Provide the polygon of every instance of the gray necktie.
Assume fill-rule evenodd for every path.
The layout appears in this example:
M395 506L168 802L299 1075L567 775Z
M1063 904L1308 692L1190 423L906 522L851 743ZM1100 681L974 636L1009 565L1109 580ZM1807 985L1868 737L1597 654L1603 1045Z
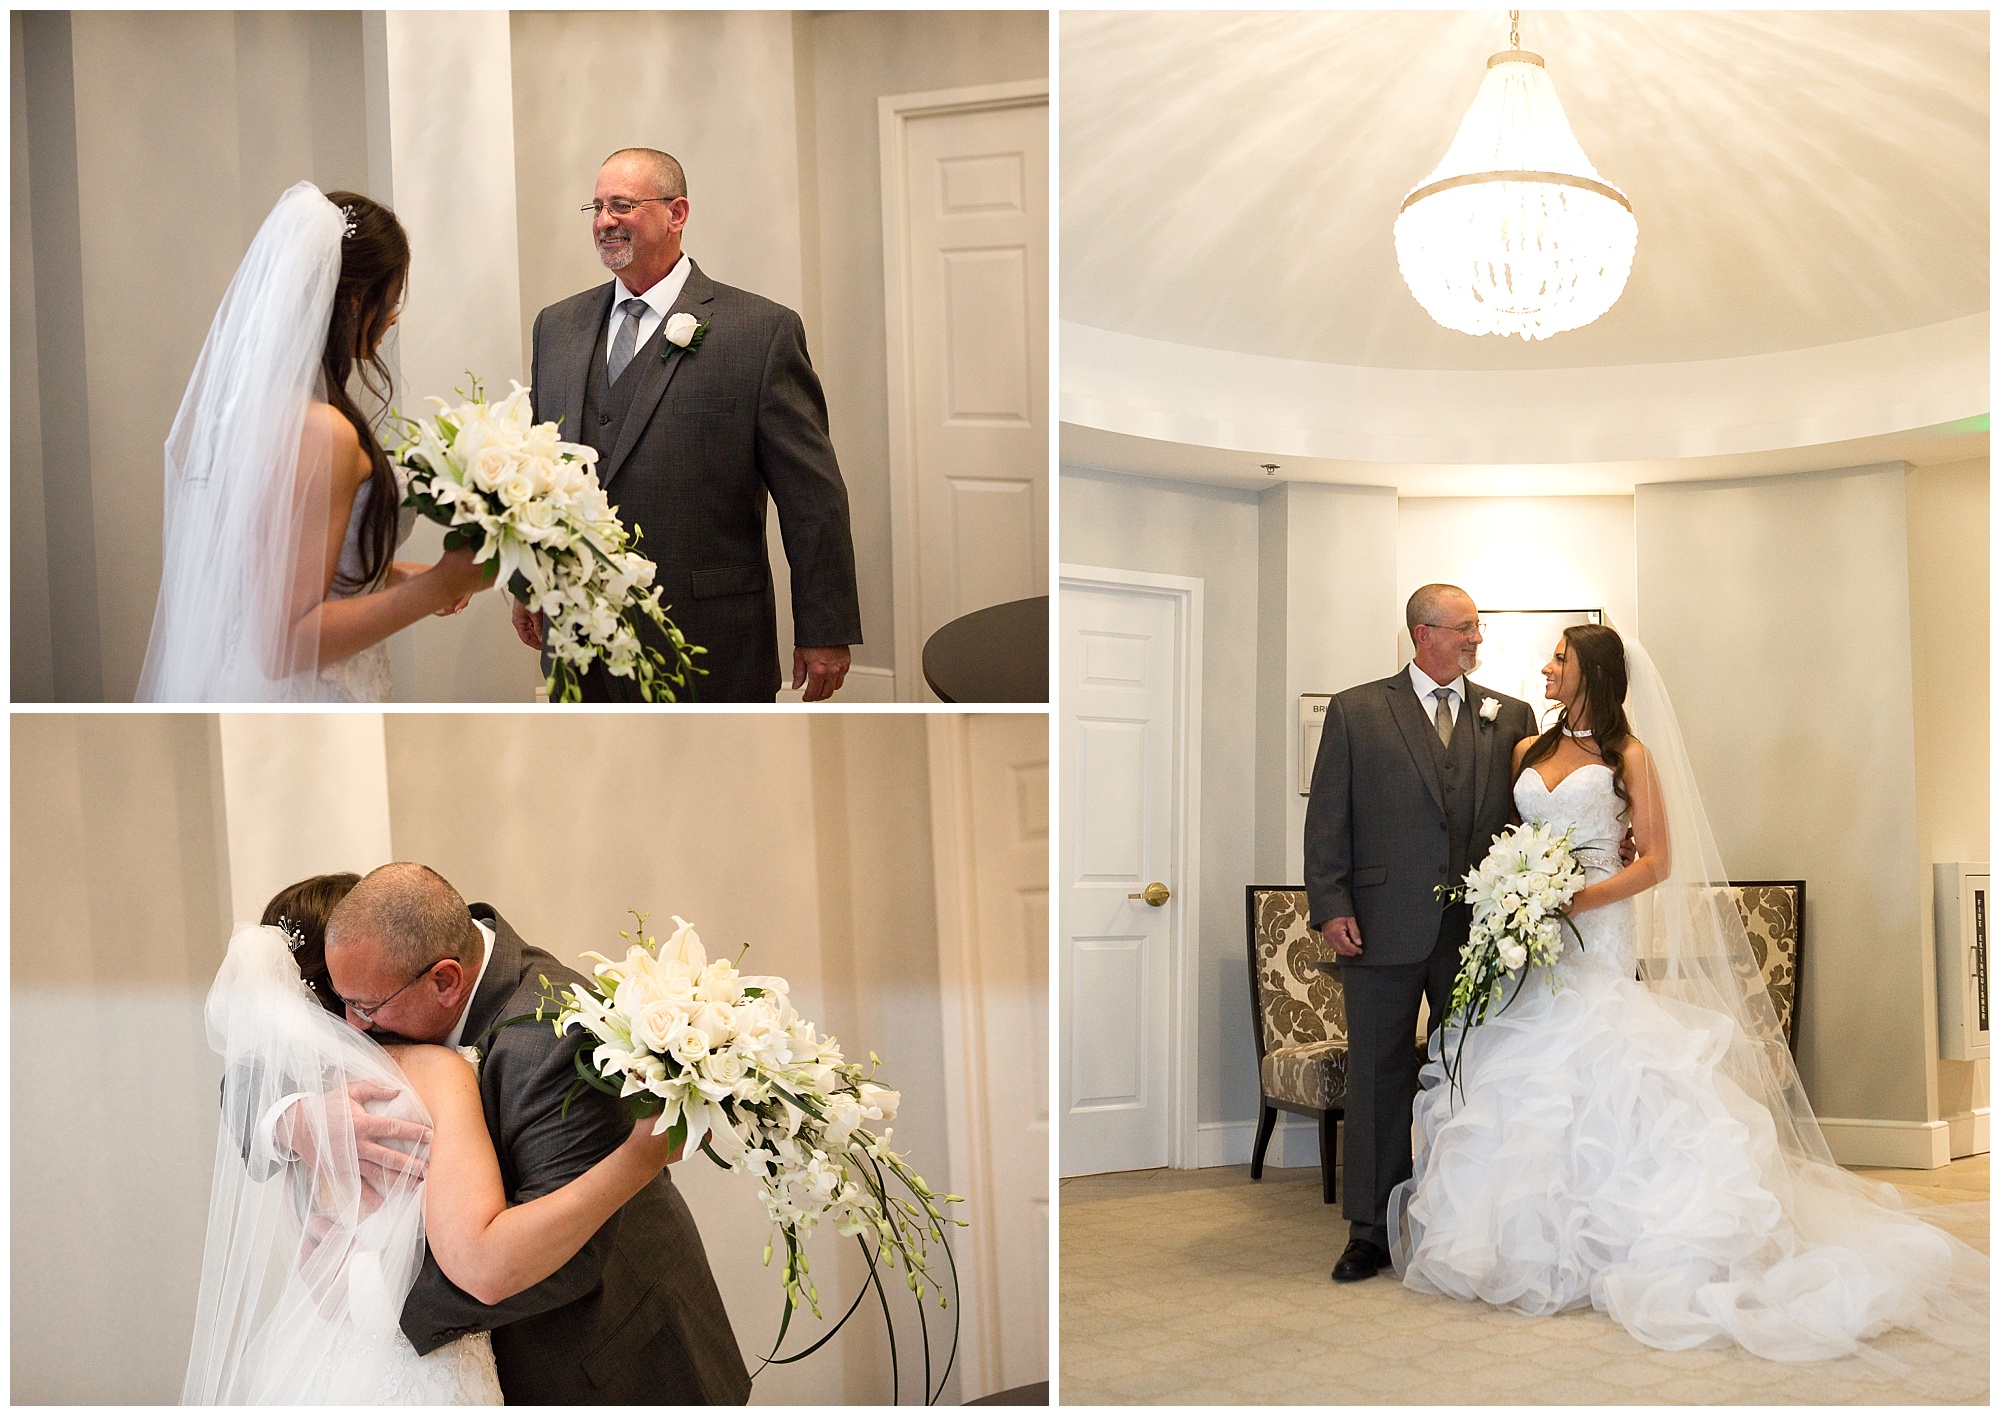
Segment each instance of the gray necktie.
M1436 701L1435 727L1441 742L1445 747L1449 746L1453 729L1453 719L1451 707L1452 690L1446 686L1433 690Z
M624 301L620 307L625 317L613 341L609 356L609 370L611 382L615 383L634 356L640 319L648 307L644 300L636 297Z

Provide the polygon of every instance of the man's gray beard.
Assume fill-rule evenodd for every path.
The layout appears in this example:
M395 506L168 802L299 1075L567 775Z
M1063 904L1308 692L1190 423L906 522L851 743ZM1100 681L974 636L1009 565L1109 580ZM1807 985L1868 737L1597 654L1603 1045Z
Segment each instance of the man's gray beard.
M1479 661L1477 649L1461 655L1460 662L1461 672L1467 676L1479 667Z
M625 242L609 248L599 243L598 250L601 262L607 269L615 271L621 270L630 264L634 254L630 242ZM623 255L613 255L612 251L620 251Z

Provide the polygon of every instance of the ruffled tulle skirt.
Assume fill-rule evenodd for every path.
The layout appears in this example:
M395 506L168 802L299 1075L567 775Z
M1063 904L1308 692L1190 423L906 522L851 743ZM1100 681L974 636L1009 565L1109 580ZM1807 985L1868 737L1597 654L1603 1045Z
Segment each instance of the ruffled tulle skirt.
M1731 1344L1777 1360L1816 1360L1853 1353L1861 1340L1892 1327L1922 1326L1951 1281L1954 1247L1939 1230L1870 1197L1860 1182L1828 1166L1785 1164L1770 1116L1718 1069L1734 1027L1726 1018L1661 999L1605 961L1572 970L1559 987L1534 970L1504 1012L1469 1033L1452 1066L1463 1087L1448 1084L1439 1056L1458 1052L1457 1029L1437 1033L1414 1111L1414 1172L1391 1198L1389 1224L1395 1268L1412 1289L1545 1315L1588 1306L1606 1312L1641 1342L1664 1350Z

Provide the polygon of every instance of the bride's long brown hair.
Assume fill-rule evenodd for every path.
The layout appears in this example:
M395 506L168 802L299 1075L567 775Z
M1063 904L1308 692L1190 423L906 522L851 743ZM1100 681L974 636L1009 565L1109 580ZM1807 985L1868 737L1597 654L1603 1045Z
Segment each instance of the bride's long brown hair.
M336 873L311 877L280 890L266 905L260 923L285 929L292 937L294 954L301 976L321 1006L338 1018L344 1016L344 1007L332 985L325 961L325 926L328 915L362 877L353 873Z
M1562 640L1580 668L1582 709L1598 754L1612 770L1615 793L1629 813L1631 801L1623 770L1624 749L1633 739L1624 705L1628 684L1628 671L1622 638L1609 625L1585 624L1566 629ZM1555 723L1532 744L1522 759L1523 770L1553 755L1569 722L1569 708L1561 707Z
M326 400L352 423L371 465L371 493L358 540L361 575L351 583L338 576L341 587L351 593L374 586L394 557L400 494L384 448L348 390L349 376L358 370L361 384L386 406L393 380L378 351L406 284L411 257L407 235L392 210L367 197L347 191L331 191L325 198L340 207L353 229L341 239L341 264L322 361Z

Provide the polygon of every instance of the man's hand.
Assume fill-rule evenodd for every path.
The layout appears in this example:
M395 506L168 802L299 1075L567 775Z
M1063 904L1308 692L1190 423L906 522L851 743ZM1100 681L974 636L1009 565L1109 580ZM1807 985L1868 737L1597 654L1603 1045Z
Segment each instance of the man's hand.
M543 646L541 633L537 617L522 601L514 598L511 602L511 620L518 636L527 647L539 651Z
M1621 867L1630 865L1637 857L1636 839L1629 826L1620 841L1619 852Z
M794 647L792 689L805 688L804 701L813 702L828 698L841 687L851 662L849 645L824 647Z
M683 1158L684 1144L668 1144L667 1133L655 1134L656 1116L638 1118L624 1146L648 1169L658 1169L678 1162Z
M378 1202L400 1174L422 1179L427 1167L426 1160L387 1143L395 1141L421 1143L429 1141L432 1130L421 1123L368 1113L365 1102L395 1097L399 1089L385 1084L362 1081L315 1097L306 1097L293 1104L278 1121L275 1139L311 1168L317 1164L320 1138L352 1125L361 1181ZM317 1124L313 1109L322 1109Z
M1329 918L1321 927L1322 937L1335 954L1344 958L1359 957L1363 952L1357 918L1350 916Z

